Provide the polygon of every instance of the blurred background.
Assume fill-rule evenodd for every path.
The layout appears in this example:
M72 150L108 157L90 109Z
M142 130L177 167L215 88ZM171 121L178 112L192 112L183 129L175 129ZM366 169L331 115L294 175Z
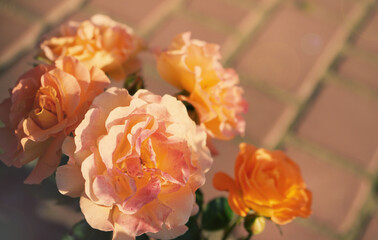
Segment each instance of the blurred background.
M84 20L97 13L104 13L116 20L128 24L153 47L165 48L176 34L186 31L192 31L192 37L221 45L224 66L237 69L250 109L246 115L247 127L245 136L227 142L215 141L220 154L215 157L213 167L207 175L207 182L203 189L206 200L226 194L212 189L211 180L216 171L224 171L233 176L233 167L239 143L243 141L271 149L284 149L300 166L305 180L313 194L313 215L308 219L298 219L282 228L283 236L273 224L269 224L264 232L253 238L259 240L316 240L378 240L377 182L378 144L378 4L376 0L140 0L0 0L0 102L8 96L8 89L12 87L20 75L30 68L38 43L43 35L55 31L60 24L69 20ZM37 239L58 239L84 216L66 205L72 205L71 199L60 197L52 180L47 180L38 186L23 185L29 169L7 168L0 162L0 239L10 240ZM147 54L142 54L144 78L148 89L158 94L175 93L174 89L161 80L156 71L154 58Z

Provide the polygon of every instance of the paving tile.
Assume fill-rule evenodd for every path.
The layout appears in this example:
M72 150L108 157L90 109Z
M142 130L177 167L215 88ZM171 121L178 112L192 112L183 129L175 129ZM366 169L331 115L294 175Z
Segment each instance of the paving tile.
M33 68L33 61L34 63L33 57L37 54L36 50L31 52L26 54L20 58L20 59L4 72L0 75L0 102L4 99L8 97L9 97L9 89L14 87L15 84L19 77L24 73L32 68Z
M363 29L362 32L358 33L356 37L356 46L375 54L378 55L378 30L377 32L378 26L378 12L377 10L374 14Z
M363 237L362 240L375 240L377 238L378 234L378 227L377 229L378 223L378 215L376 215L370 222L367 227L366 232L365 232Z
M286 225L280 227L282 231L282 236L280 233L278 228L271 222L267 222L265 230L260 234L253 237L253 240L309 240L330 240L331 238L325 236L313 230L300 225L294 221Z
M335 19L339 21L343 21L347 16L349 12L353 7L356 3L351 0L331 0L333 1L325 0L316 0L316 4L318 4L314 7L320 6L326 9L326 11L319 16L327 18L331 16Z
M327 84L317 97L304 118L298 129L299 135L348 158L363 166L368 166L372 164L372 159L378 143L378 110L378 100L356 94L340 86L333 84Z
M16 42L18 42L14 40L21 39L22 39L22 36L31 28L33 23L21 17L15 15L11 13L3 12L1 12L0 17L0 22L3 24L0 24L0 36L1 34L0 43L0 56L4 54L5 51L9 50L10 45L12 45Z
M219 153L217 156L214 156L213 164L209 172L206 173L206 183L201 189L204 194L205 203L206 202L216 197L223 196L227 197L228 193L214 189L212 182L214 174L218 172L223 172L234 178L234 170L235 160L239 151L239 145L231 141L226 141L214 140L213 143Z
M154 34L150 39L150 46L155 47L159 47L163 49L168 47L174 37L178 34L188 31L192 32L192 38L201 40L212 43L221 44L225 41L226 37L224 34L220 33L208 28L193 20L183 17L184 16L175 15L166 21L159 29L155 30Z
M239 69L249 74L254 78L263 82L269 83L290 92L296 93L301 86L308 73L319 56L324 50L336 26L323 21L323 20L310 15L290 5L287 5L275 15L265 28L242 56L237 63Z
M290 109L289 107L282 103L250 87L244 86L242 85L245 91L244 96L249 105L248 113L245 116L246 124L246 136L250 138L257 143L265 146L269 146L273 144L269 139L277 139L277 137L269 137L273 134L280 134L280 130L276 126L283 123L281 119Z
M47 0L13 0L13 1L32 12L37 15L41 17L46 17L65 0L53 0L55 1Z
M189 7L194 10L199 12L205 15L208 15L216 18L224 22L226 22L230 24L238 24L244 18L247 13L247 11L240 8L238 8L228 3L223 0L209 0L205 1L201 0L193 0L189 2Z
M339 74L348 78L362 83L371 88L378 90L378 82L376 76L378 76L378 65L377 63L369 62L368 60L359 58L357 57L349 56L345 61L341 63L338 70Z
M310 155L299 150L292 146L286 146L286 151L289 157L295 161L300 167L302 176L306 183L308 188L312 191L313 199L312 208L313 212L310 218L313 218L326 224L333 229L335 229L340 232L345 231L353 221L367 194L369 189L366 182L363 181L355 175L339 167ZM300 239L307 239L305 238L297 238Z
M105 1L101 0L91 0L91 4L98 9L102 13L107 14L110 16L116 15L118 17L125 20L127 24L131 24L134 28L137 25L149 14L158 6L165 1L143 0L133 1L135 0L109 0ZM173 0L168 0L171 1Z

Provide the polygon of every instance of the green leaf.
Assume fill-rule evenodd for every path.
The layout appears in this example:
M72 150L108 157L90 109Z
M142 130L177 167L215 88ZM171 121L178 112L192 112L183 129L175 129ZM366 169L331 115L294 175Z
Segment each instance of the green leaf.
M199 212L196 216L201 212L202 212L204 201L204 199L202 191L199 189L195 192L196 196L196 204L197 204L199 208Z
M144 234L141 235L136 237L136 240L149 240L150 239L148 235Z
M138 72L136 72L126 77L123 87L127 89L130 95L134 95L139 89L143 89L145 88L143 79Z
M222 229L228 226L230 223L233 217L233 212L228 203L227 199L223 197L218 198L214 199L213 200L209 202L204 210L202 217L202 225L203 229L211 231L214 231Z

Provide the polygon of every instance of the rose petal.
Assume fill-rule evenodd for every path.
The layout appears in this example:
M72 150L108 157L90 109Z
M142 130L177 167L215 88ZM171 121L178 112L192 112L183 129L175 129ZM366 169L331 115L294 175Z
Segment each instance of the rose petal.
M111 207L107 207L96 204L86 197L82 196L80 199L80 207L84 215L86 220L91 227L103 231L111 231L113 230L113 226L111 217L112 209Z

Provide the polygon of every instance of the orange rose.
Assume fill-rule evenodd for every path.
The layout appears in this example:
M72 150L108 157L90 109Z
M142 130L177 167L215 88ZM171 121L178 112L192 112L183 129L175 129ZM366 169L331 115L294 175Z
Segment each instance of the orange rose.
M61 60L56 61L54 65L40 65L32 69L21 76L12 91L11 97L3 101L0 105L0 119L5 125L0 131L0 147L4 152L0 154L0 158L6 165L19 167L39 158L35 168L24 183L39 183L54 172L60 161L61 147L64 138L71 133L80 122L95 96L101 93L110 82L102 70L94 67L89 70L76 59L69 57L65 57Z
M162 97L151 93L146 90L138 90L134 96L130 96L126 89L110 88L94 100L84 119L76 129L74 138L67 137L62 150L70 157L68 164L58 167L56 175L58 189L61 193L74 197L80 196L80 207L88 223L94 228L104 231L114 231L113 240L132 239L144 233L158 239L172 239L184 233L188 229L185 225L191 215L197 211L198 207L195 202L195 191L206 182L204 173L210 168L212 161L209 151L206 146L206 132L189 118L184 104L173 97L166 95Z
M286 224L296 217L308 217L311 213L311 206L312 196L310 191L306 189L306 185L301 176L299 167L281 151L269 151L263 148L258 149L251 145L241 142L239 155L237 157L235 165L235 180L224 173L216 173L213 180L213 184L216 189L225 191L229 191L228 201L234 212L241 216L246 216L251 209L264 217L270 217L272 221L278 224Z
M52 61L59 59L65 56L71 56L75 57L88 67L95 66L100 68L116 80L123 80L125 76L135 71L139 68L139 61L134 57L141 50L141 40L135 36L132 29L125 25L114 21L108 17L103 15L95 15L89 20L80 23L71 21L61 27L60 35L49 39L42 42L41 47L44 57Z
M233 138L237 134L243 134L245 130L245 122L241 114L247 111L247 105L246 101L242 99L243 89L238 86L239 80L237 75L233 69L224 69L219 62L220 58L219 45L211 44L198 40L191 40L189 32L178 35L175 37L168 50L160 53L158 57L157 64L158 70L162 78L179 89L183 89L191 94L188 96L180 96L181 99L186 101L193 105L199 117L200 123L206 128L209 135L215 138L226 140Z

